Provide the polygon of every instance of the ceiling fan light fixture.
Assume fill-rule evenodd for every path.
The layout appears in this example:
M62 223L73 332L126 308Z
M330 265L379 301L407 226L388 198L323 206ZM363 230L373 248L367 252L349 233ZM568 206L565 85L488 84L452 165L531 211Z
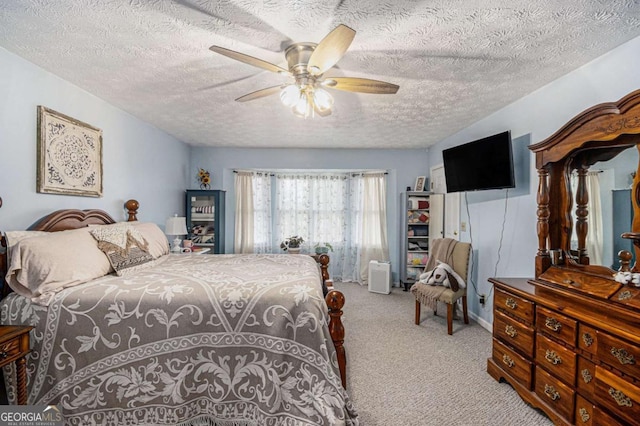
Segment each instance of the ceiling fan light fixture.
M280 93L280 97L281 101L285 106L289 107L293 107L301 100L302 96L300 89L297 85L289 85L284 88Z
M314 113L313 104L313 100L312 95L307 92L302 92L298 102L293 106L292 110L294 114L299 117L304 118L313 117L313 111Z
M313 94L313 101L315 105L319 110L323 112L329 110L333 105L334 100L330 93L325 90L321 88L315 88Z

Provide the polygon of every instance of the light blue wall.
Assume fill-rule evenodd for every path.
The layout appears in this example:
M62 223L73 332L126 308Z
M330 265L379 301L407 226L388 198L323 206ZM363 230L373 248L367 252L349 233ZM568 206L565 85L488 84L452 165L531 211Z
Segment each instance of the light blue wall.
M0 47L0 197L5 201L0 211L0 227L3 231L24 229L45 214L57 209L70 208L97 208L105 210L119 220L127 219L122 206L127 199L136 198L140 203L140 220L154 222L163 226L167 216L184 211L184 190L188 183L189 147L171 136ZM42 105L92 125L103 130L103 198L96 198L36 193L36 129L38 105Z
M441 150L509 129L514 137L531 133L531 142L536 143L550 136L573 117L589 107L602 102L616 101L628 93L640 88L640 36L615 49L586 65L570 73L446 139L429 150L429 162L431 167L442 162ZM491 276L506 277L532 277L534 273L534 258L537 248L536 225L536 206L537 174L532 155L530 159L531 187L530 194L509 199L503 240L498 264L498 254L505 203L505 199L469 204L470 220L463 205L461 219L470 223L472 236L468 231L461 234L463 240L472 241L475 254L474 273L479 292L492 295L493 291L487 280ZM483 307L479 306L477 296L470 294L469 307L473 316L478 316L488 324L492 322L492 299Z
M207 169L212 173L213 183L212 188L226 190L226 251L231 252L233 248L233 235L235 223L235 201L233 169L337 169L344 170L383 169L389 171L387 191L388 235L393 272L396 282L398 269L399 225L400 193L406 190L407 186L413 187L417 176L428 175L428 159L426 150L335 149L242 149L193 147L191 154L191 166L192 176L191 187L196 187L195 176L196 170L200 167Z

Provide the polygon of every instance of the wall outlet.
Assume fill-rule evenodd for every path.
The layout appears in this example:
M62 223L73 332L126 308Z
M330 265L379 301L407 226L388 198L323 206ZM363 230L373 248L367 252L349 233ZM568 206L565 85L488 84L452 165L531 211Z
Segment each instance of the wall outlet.
M485 296L486 295L482 294L480 295L479 296L479 302L483 307L485 304Z

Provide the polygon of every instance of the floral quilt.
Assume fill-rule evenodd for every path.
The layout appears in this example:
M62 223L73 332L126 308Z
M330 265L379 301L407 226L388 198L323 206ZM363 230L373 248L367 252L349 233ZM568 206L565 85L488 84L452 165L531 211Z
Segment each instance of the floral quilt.
M358 425L357 414L341 384L335 351L327 326L328 316L322 293L320 274L313 258L303 255L168 255L165 262L123 277L111 275L58 292L48 307L33 304L27 299L12 293L0 303L1 324L28 324L34 326L31 337L33 351L27 358L28 384L28 403L32 405L57 405L68 424L154 424L315 425ZM9 396L15 398L15 383L10 366L5 371Z

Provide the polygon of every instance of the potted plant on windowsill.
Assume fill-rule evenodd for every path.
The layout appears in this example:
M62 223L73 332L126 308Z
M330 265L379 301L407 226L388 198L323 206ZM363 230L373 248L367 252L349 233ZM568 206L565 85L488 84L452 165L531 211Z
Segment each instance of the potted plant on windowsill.
M318 254L326 254L330 251L333 251L333 248L331 244L327 242L323 243L316 243L314 247L315 249L315 253Z
M303 237L299 236L290 236L280 243L280 248L286 252L290 253L295 254L300 252L301 246L304 241Z

